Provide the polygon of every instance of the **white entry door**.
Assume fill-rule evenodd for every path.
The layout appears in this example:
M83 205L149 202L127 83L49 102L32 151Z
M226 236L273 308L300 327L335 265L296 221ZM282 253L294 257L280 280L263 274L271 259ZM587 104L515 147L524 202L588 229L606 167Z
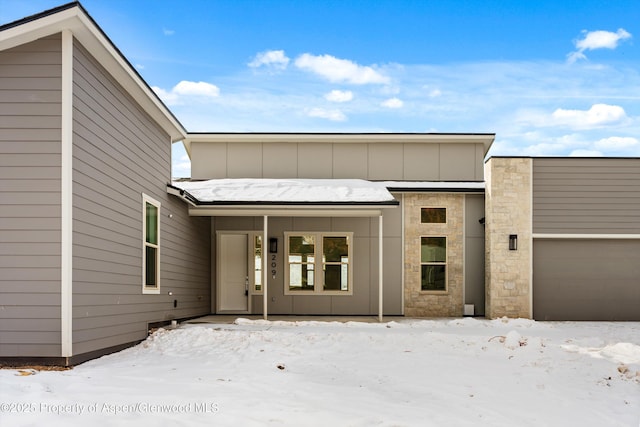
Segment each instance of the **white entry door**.
M249 308L248 303L249 283L248 260L248 234L234 234L222 233L218 235L218 265L219 279L217 284L218 292L218 312L248 312Z

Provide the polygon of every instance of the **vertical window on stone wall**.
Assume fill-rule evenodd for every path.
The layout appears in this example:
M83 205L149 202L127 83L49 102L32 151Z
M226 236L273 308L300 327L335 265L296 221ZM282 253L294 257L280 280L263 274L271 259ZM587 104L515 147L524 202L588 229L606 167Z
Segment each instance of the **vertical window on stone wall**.
M421 223L446 223L446 208L421 208Z
M446 252L447 250L446 237L421 237L421 291L446 291L446 263L447 259Z

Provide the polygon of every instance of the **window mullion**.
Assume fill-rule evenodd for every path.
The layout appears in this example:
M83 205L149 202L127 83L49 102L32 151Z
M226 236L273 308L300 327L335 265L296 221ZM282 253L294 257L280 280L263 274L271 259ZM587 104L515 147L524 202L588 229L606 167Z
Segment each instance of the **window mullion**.
M324 278L325 274L324 269L324 254L323 233L315 233L316 243L314 257L314 262L315 264L314 269L316 270L319 277L315 280L314 285L314 294L320 294L323 292L324 284Z

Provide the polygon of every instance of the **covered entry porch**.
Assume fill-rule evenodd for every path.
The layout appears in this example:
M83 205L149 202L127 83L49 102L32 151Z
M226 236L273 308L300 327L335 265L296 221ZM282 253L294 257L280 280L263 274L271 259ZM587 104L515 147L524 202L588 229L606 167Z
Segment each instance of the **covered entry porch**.
M167 187L170 193L180 197L189 204L189 214L193 216L207 216L212 218L212 300L211 312L218 314L261 314L265 320L270 314L287 315L375 315L380 321L385 311L385 247L384 215L400 204L381 184L360 180L223 179L206 181L173 183ZM397 291L390 297L402 304L401 284L397 283ZM400 256L393 268L401 270ZM401 310L393 309L390 314L401 314Z

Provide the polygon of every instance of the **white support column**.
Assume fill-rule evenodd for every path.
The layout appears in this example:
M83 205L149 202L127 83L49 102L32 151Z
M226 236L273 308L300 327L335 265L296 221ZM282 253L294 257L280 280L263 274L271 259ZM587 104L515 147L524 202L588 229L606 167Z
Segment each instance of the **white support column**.
M379 260L379 296L378 317L380 322L384 321L383 320L383 217L380 213L379 220L379 240L378 238L379 248L378 252Z
M263 221L263 226L262 249L262 266L263 278L262 282L263 292L263 317L266 321L268 318L268 312L267 308L268 302L267 287L269 266L268 259L268 251L269 247L268 236L268 216L264 214Z
M62 30L62 37L61 110L61 279L61 306L61 357L69 357L73 356L72 345L72 296L73 256L72 252L73 246L73 221L72 216L73 182L72 178L73 172L73 116L73 33L69 30Z

